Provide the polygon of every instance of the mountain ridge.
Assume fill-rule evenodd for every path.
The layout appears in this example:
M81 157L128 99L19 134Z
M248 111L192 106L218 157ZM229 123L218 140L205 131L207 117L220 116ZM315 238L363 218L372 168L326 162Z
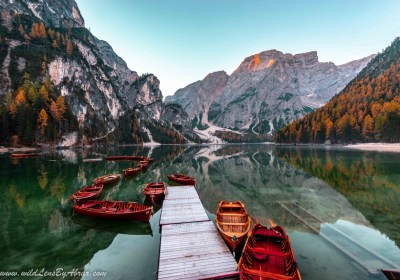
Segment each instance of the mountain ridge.
M303 118L295 121L278 131L276 135L277 142L284 143L343 143L379 141L396 142L400 141L400 75L400 39L398 36L385 50L374 57L362 71L340 92L336 95L325 105L314 112L309 114Z
M271 49L246 57L229 77L224 71L212 72L203 79L178 90L173 96L167 96L164 102L180 104L193 120L193 127L205 131L211 124L221 130L228 129L244 134L262 135L271 134L285 124L290 122L321 106L344 87L367 63L374 55L337 66L332 62L319 62L317 51L295 54L284 53L275 49Z
M133 143L140 144L156 137L148 134L152 131L157 134L157 141L161 143L182 143L188 141L197 141L189 130L186 137L176 127L189 127L181 121L177 125L161 116L165 105L162 101L162 93L159 87L160 82L154 74L139 75L134 71L130 70L124 60L116 54L107 42L96 37L84 27L84 21L75 0L43 1L4 0L0 3L1 11L0 35L1 41L0 70L4 74L0 79L0 96L5 113L12 107L18 105L22 115L31 114L33 118L32 122L27 124L17 123L12 115L3 115L2 119L8 118L4 128L9 132L1 137L0 141L9 143L11 135L16 135L21 139L26 138L25 144L31 144L35 141L47 141L62 143L62 137L72 138L68 134L77 135L75 142L88 144L97 139L117 143ZM46 75L52 83L50 101L62 96L68 111L62 120L55 120L49 105L33 103L38 94L29 101L29 91L39 91L40 86L46 79ZM24 106L20 106L16 99L17 91L21 86L21 79L25 73L29 73L29 81L26 79ZM43 133L38 133L36 120L41 109L45 111L42 117L46 117L45 127ZM181 108L177 107L168 114L175 112L179 115L184 116ZM26 129L33 136L25 138ZM48 82L46 89L51 89Z

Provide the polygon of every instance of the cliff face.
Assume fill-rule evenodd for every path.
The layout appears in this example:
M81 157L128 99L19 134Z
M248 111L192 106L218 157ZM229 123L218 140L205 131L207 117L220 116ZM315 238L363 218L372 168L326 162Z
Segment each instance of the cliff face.
M281 142L323 143L328 140L332 143L379 142L400 142L400 136L400 87L399 76L400 54L400 38L396 38L382 53L377 54L359 74L338 94L322 107L303 118L299 119L278 131L276 135L276 141ZM349 64L342 66L350 72L354 65Z
M161 120L161 113L163 109L162 94L159 88L160 81L152 74L148 74L140 76L134 71L130 70L124 60L118 56L107 42L100 40L90 33L84 26L84 21L74 0L49 1L37 0L26 1L18 0L5 0L0 2L1 14L1 24L2 52L4 52L4 60L0 61L2 76L0 80L0 95L9 92L14 92L20 84L21 78L25 73L29 73L33 81L43 81L46 75L50 77L55 89L64 98L68 108L76 119L84 138L91 139L100 139L105 137L120 142L129 142L133 141L146 142L152 137L148 132L148 126L161 127L165 125L175 130L168 120ZM33 35L33 25L43 23L46 34L38 36ZM135 122L141 125L133 131ZM128 131L121 134L121 130ZM178 136L181 132L176 131Z
M206 107L210 105L214 100L218 100L222 94L225 87L228 81L229 76L223 71L219 71L212 73L208 74L203 80L193 83L182 89L180 89L172 96L167 96L165 100L166 103L173 103L181 105L191 118L193 118L201 113L205 111Z
M174 96L166 99L167 102L181 104L192 119L201 121L207 114L207 121L211 121L213 125L220 127L248 133L260 134L271 133L291 121L301 117L326 103L330 98L341 90L369 61L373 56L368 57L338 66L331 62L325 63L319 62L317 52L312 52L294 55L286 54L276 50L270 50L246 58L234 72L228 77L220 72L210 74L204 79L177 91Z

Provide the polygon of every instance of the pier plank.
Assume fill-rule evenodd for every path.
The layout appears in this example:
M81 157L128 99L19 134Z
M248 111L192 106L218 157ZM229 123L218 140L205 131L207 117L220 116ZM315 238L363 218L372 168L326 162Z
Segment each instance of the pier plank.
M213 222L209 219L194 187L190 186L177 187L168 187L166 198L164 201L160 220L161 232L161 238L158 277L159 280L178 279L225 279L223 278L235 279L238 275L237 264L229 249L219 234Z

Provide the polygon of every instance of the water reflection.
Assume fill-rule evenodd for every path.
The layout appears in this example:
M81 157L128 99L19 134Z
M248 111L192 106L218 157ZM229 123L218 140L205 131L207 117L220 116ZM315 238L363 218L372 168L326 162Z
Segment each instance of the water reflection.
M333 188L345 196L348 201L359 211L363 214L372 225L386 234L399 245L400 243L400 233L399 229L400 219L400 175L400 154L394 154L367 152L332 150L328 151L320 148L283 148L275 150L277 155L291 164L304 171L325 181Z
M400 157L373 153L316 150L309 148L278 148L262 145L239 145L221 146L200 146L125 147L108 150L83 150L51 152L43 157L19 160L15 165L7 155L0 156L4 167L0 171L0 182L4 195L0 197L0 248L4 257L0 261L0 270L15 270L20 271L43 267L49 270L61 267L65 270L75 268L90 271L98 269L110 272L108 279L131 277L128 279L155 279L158 260L159 236L158 220L160 215L159 207L154 208L155 214L149 224L105 221L72 215L71 203L68 199L70 194L91 183L94 178L110 173L118 172L137 163L120 161L83 162L83 158L97 158L109 155L150 155L156 160L146 171L106 188L100 199L128 200L147 203L141 191L147 182L166 179L166 175L173 173L187 173L196 178L198 191L203 204L209 213L215 213L220 200L242 200L253 220L268 225L270 219L284 226L291 238L304 279L380 279L382 275L370 274L378 268L400 263L399 238L399 214ZM359 262L346 252L343 247L358 257ZM362 246L371 249L373 253L364 250Z

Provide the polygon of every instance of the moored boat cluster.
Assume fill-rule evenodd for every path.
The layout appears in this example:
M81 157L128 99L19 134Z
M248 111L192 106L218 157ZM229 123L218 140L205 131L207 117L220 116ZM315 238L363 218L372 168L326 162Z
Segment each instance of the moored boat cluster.
M299 271L294 253L291 246L289 237L286 233L283 228L272 223L270 228L257 223L253 227L250 232L251 219L246 210L244 204L239 201L234 202L220 201L216 217L216 222L217 228L228 246L232 251L234 255L236 250L242 241L248 236L238 264L240 275L240 279L246 280L255 279L273 279L300 280L301 276Z
M120 180L121 176L120 174L107 174L93 180L94 184L90 186L86 186L70 196L70 200L74 201L73 211L78 214L101 218L132 220L147 222L150 220L153 211L151 206L146 205L135 202L119 201L113 201L95 200L101 193L106 185L109 185ZM105 158L107 160L116 160L139 161L135 169L138 172L129 172L129 168L124 170L123 171L125 177L131 175L136 174L146 169L151 161L152 163L154 159L140 156L113 156ZM156 198L157 192L153 192L152 196ZM146 188L151 188L151 184L147 184ZM164 193L165 191L165 184L164 186Z
M84 187L70 196L70 200L74 201L73 211L78 214L100 218L132 220L147 222L149 221L153 212L152 206L141 204L136 202L120 201L112 201L96 200L106 186L114 183L120 180L121 174L107 174L93 180L93 185ZM142 171L146 170L153 159L141 156L111 156L104 159L110 161L139 161L135 168L129 168L122 170L125 177L137 174ZM150 200L151 204L155 204L157 200L165 196L166 190L166 186L164 182L150 182L145 187L143 191L144 195ZM180 184L195 185L194 178L181 174L174 174L167 176L171 181Z

